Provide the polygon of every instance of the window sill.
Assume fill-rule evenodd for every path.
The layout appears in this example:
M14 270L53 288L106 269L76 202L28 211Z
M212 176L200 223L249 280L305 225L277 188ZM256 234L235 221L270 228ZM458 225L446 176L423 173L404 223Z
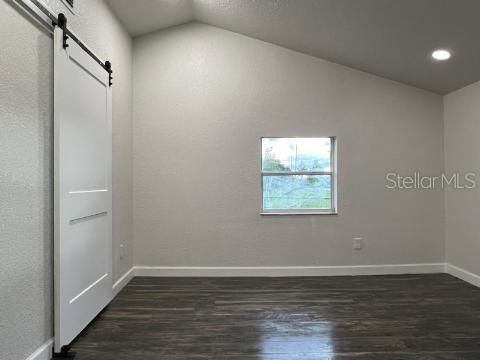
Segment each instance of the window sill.
M293 212L295 211L289 212L277 212L271 211L273 212L261 212L260 215L263 216L287 216L310 215L338 215L338 211L318 212L313 211L311 212Z

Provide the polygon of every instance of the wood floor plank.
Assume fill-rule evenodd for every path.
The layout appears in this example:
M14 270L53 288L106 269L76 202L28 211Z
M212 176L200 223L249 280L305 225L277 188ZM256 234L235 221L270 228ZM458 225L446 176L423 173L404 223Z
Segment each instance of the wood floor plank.
M276 278L134 278L118 295L109 306L86 330L73 345L78 360L108 359L123 360L183 359L308 360L480 360L480 290L447 274L379 276Z

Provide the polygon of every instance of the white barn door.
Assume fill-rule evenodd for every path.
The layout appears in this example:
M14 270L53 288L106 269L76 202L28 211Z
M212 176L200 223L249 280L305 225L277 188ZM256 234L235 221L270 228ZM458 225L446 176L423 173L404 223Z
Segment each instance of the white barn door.
M69 344L112 299L112 208L111 153L112 145L111 124L112 114L111 91L109 84L109 74L73 41L68 41L69 48L63 49L63 31L55 26L54 41L54 195L55 214L54 259L55 305L55 351L60 353L62 346Z

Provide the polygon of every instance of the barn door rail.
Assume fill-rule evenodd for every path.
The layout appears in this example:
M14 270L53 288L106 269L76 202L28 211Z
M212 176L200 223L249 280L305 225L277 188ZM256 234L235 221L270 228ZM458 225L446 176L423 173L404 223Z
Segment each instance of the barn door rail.
M112 86L113 82L113 72L110 60L104 62L95 55L74 33L68 29L67 24L67 17L62 13L59 14L58 17L52 12L46 8L44 4L38 0L26 0L28 1L39 9L43 15L47 17L51 22L52 26L57 26L61 28L63 32L63 47L65 50L68 46L68 40L70 39L76 43L92 58L109 74L109 86Z

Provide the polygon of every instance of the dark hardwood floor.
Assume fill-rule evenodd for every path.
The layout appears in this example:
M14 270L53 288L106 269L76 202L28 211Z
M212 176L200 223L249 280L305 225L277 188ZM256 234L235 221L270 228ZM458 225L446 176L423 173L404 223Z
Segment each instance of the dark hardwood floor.
M295 360L299 359L346 360L480 360L480 290L447 274L424 275L296 278L135 278L114 300L111 304L74 344L73 350L77 352L77 360L226 359L264 359Z

